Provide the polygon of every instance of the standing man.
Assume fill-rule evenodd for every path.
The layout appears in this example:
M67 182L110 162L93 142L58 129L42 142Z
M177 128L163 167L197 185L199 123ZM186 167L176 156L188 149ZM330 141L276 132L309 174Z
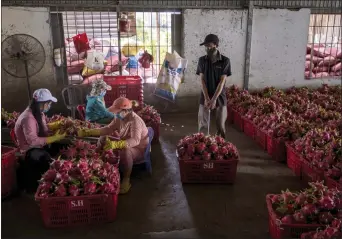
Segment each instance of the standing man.
M216 119L217 134L225 139L225 124L227 117L227 107L226 109L227 102L225 88L225 84L227 77L231 76L231 70L230 59L220 53L217 49L219 42L218 35L210 34L205 37L204 42L200 46L204 45L207 54L199 58L199 60L196 74L199 75L202 91L200 99L200 103L198 117L199 131L205 133L208 131L208 118L209 110L215 109Z

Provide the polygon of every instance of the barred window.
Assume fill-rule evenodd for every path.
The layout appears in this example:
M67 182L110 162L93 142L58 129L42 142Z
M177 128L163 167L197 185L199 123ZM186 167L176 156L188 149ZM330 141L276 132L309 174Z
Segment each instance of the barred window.
M119 18L116 12L93 12L70 11L68 12L63 12L63 24L67 69L69 84L90 84L95 80L100 78L104 75L138 75L142 77L146 83L155 83L157 78L166 53L175 50L179 50L178 44L180 45L178 33L175 34L175 23L180 16L180 12L121 12ZM103 62L98 62L94 63L94 67L87 67L94 57L101 53L103 54ZM119 71L120 64L122 64L122 72ZM118 35L118 27L121 31Z
M333 14L311 14L308 38L308 43L306 51L305 74L306 79L330 78L341 79L341 49L342 51L341 15Z

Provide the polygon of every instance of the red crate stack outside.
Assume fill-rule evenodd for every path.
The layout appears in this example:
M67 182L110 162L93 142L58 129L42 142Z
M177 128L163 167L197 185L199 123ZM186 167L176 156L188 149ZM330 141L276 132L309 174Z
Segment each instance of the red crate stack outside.
M281 224L279 219L276 214L272 206L271 200L270 199L271 195L269 194L267 195L266 196L266 201L269 217L269 232L272 238L277 239L300 238L301 234L305 232L314 231L318 228L322 226L323 225L315 224L298 224L300 223L292 224Z
M113 104L114 100L120 97L125 97L131 100L133 100L137 101L139 105L143 106L143 89L142 80L140 76L104 76L104 81L113 88L111 89L113 90L107 91L107 92L104 98L105 98L105 102L107 107L111 106Z
M76 226L93 224L111 222L115 220L117 211L118 195L114 194L98 194L94 195L86 195L62 197L39 198L36 194L36 200L39 205L42 218L44 225L48 228L54 228Z
M6 197L10 195L16 187L17 182L16 179L16 168L17 162L15 154L17 150L17 148L10 147L6 146L1 146L1 195L2 197Z

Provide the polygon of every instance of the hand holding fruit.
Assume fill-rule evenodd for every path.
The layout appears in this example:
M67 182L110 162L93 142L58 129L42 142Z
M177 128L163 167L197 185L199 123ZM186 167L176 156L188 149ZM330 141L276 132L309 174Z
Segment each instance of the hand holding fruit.
M126 148L126 141L122 140L116 141L111 141L107 136L106 139L105 144L103 148L105 151L115 149L121 149Z
M50 144L61 140L65 138L66 137L66 133L62 133L58 130L55 134L55 135L49 137L48 136L46 141L48 145L49 144Z

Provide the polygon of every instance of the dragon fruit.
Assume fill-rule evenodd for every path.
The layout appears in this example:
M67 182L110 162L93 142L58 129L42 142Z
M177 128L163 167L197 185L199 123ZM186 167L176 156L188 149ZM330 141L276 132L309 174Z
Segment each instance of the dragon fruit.
M103 193L115 193L116 191L114 185L110 183L106 183L104 184L100 187L100 191Z
M332 214L329 212L321 212L319 215L319 222L323 224L330 224L333 220L334 219Z
M84 194L87 195L91 195L96 193L97 188L96 184L92 182L87 182L89 183L85 183L84 186Z
M80 195L80 190L78 186L76 185L70 185L68 189L69 194L72 196L76 196Z
M336 206L334 201L331 197L327 196L323 196L319 201L318 203L319 203L320 208L327 210L333 210L335 207Z
M64 185L62 184L57 186L56 186L54 194L56 197L63 197L67 195L67 191Z
M43 180L49 182L53 182L55 180L57 173L54 169L50 169L45 173L44 174L42 178Z

